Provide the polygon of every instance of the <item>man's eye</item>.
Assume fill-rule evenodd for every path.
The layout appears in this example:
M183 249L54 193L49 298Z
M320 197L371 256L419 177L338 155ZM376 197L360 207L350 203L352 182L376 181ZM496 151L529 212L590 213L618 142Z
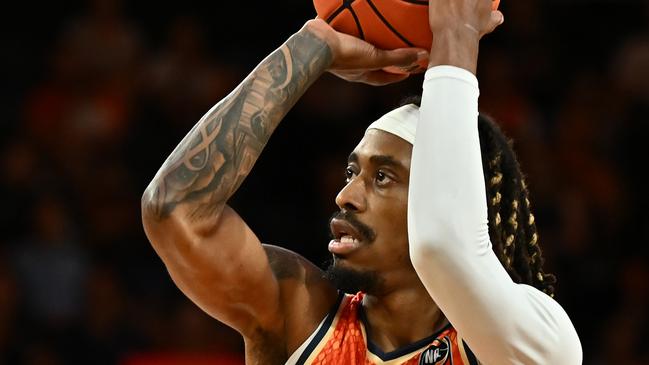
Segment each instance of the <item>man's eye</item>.
M382 171L377 171L375 178L376 183L380 185L385 185L391 182L393 180L392 179L389 175Z
M351 167L347 167L345 170L345 174L346 180L348 180L350 179L354 176L354 172L352 168Z

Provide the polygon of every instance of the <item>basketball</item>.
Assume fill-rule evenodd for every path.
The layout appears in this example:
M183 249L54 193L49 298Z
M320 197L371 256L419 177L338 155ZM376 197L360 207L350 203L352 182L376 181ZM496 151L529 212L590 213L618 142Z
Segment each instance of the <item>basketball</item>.
M418 47L430 50L432 37L428 21L428 0L314 0L314 6L319 18L324 20L338 31L358 37L382 49L393 49L407 47ZM498 8L499 0L492 0L494 10Z

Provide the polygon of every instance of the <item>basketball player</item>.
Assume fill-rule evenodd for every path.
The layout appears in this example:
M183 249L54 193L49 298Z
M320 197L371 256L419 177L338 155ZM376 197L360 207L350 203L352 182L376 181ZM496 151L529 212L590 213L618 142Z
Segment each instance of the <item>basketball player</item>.
M479 39L503 22L502 13L491 10L491 0L431 0L429 22L435 36L429 55L417 49L381 51L360 40L334 31L324 21L312 20L265 60L234 90L200 120L168 158L147 189L141 202L146 233L179 288L204 311L239 331L245 339L247 364L258 364L581 364L580 341L565 311L551 298L553 277L543 273L534 222L522 177L511 149L494 124L478 116L478 83L475 77ZM307 88L326 70L347 79L378 85L399 81L408 76L384 72L383 67L416 68L417 62L428 58L420 108L412 103L391 111L371 125L348 159L347 183L335 199L340 210L331 221L333 263L326 273L295 253L278 247L264 245L226 203L250 171L275 127ZM315 244L305 237L304 244Z

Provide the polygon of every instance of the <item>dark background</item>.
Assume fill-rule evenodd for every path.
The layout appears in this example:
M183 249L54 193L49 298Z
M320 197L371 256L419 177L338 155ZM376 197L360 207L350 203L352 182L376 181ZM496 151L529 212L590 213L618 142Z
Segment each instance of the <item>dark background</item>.
M140 195L168 154L204 112L236 86L255 65L314 15L310 1L181 3L100 1L3 4L0 123L0 364L209 364L239 361L243 346L238 335L201 312L177 291L142 231L139 213ZM649 99L649 1L502 1L506 24L483 41L480 56L481 110L494 116L512 138L526 174L549 271L558 274L557 299L569 313L582 339L586 364L649 364L649 268L648 264L649 214L646 171ZM344 163L367 124L421 88L421 76L384 88L350 84L325 74L305 95L276 132L254 170L231 202L262 240L291 248L319 264L327 257L327 219L335 208L333 198L343 182Z

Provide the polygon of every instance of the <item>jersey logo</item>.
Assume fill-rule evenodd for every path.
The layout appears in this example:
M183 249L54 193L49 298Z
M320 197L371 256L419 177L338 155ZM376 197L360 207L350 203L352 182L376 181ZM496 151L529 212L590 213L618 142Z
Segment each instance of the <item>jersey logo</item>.
M422 352L418 365L453 365L452 357L450 353L451 346L450 345L450 340L448 336L443 337L445 338L435 340L432 345Z

